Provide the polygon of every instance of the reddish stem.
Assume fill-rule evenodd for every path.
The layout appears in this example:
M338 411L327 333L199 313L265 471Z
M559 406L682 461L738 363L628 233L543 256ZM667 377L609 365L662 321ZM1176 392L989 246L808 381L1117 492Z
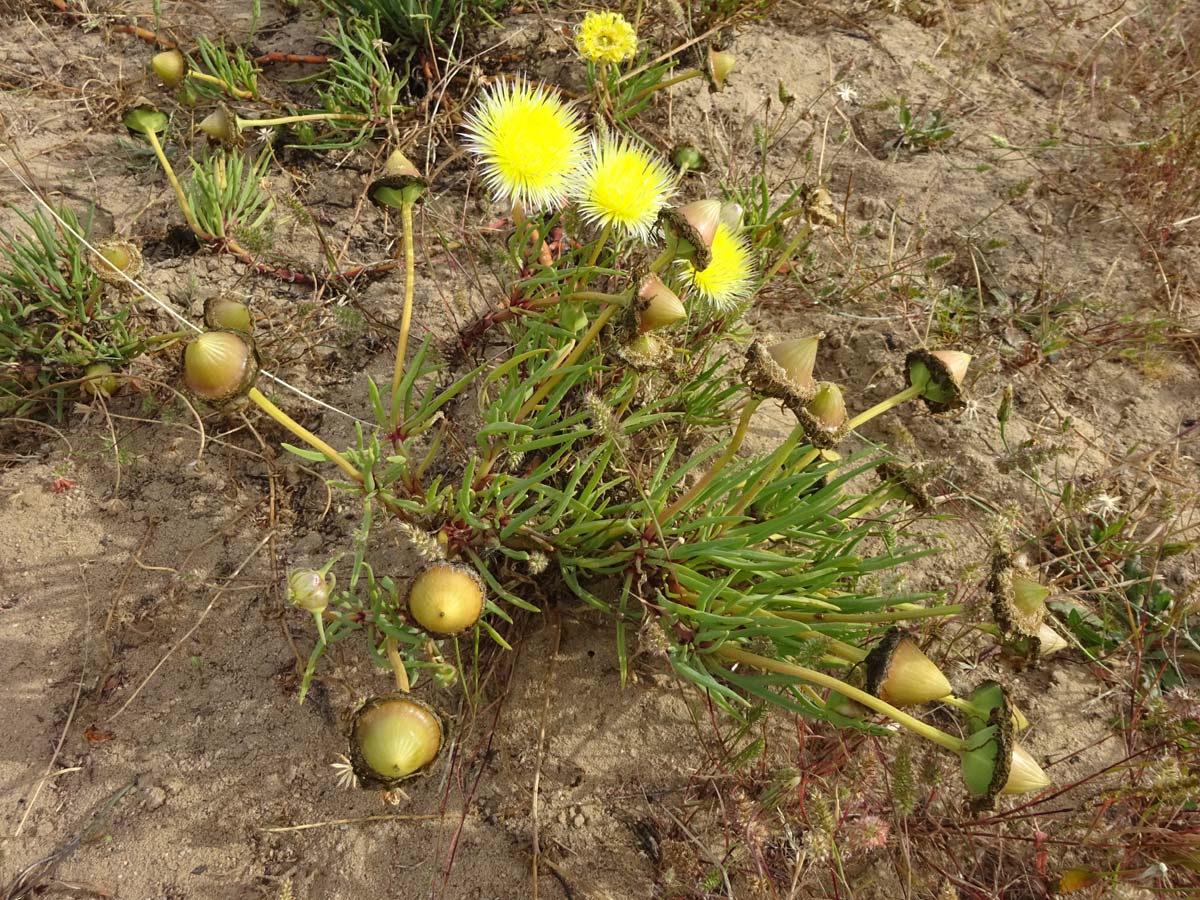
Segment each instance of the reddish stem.
M279 52L266 52L255 58L254 62L258 64L275 63L287 63L321 65L330 62L330 56L316 54L310 55Z

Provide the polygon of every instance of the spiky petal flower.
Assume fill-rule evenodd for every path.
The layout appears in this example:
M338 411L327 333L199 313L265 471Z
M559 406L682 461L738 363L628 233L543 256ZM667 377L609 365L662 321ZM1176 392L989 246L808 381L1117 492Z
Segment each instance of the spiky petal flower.
M576 111L541 85L533 86L523 80L499 82L486 93L467 116L464 133L467 149L482 157L483 178L496 199L520 204L530 209L556 208L565 200L573 175L582 161L585 149L585 136Z
M685 264L685 275L711 307L720 312L727 312L733 309L739 301L749 296L754 290L754 270L750 246L747 240L726 222L718 222L710 248L711 260L705 268L698 270L689 264Z
M586 162L572 190L582 216L594 224L614 227L618 232L646 240L660 212L675 189L675 178L664 161L626 139L618 139L607 135L597 140L593 137L591 158Z
M638 41L635 29L619 12L589 12L580 24L576 34L576 48L582 57L593 63L620 63L635 56Z

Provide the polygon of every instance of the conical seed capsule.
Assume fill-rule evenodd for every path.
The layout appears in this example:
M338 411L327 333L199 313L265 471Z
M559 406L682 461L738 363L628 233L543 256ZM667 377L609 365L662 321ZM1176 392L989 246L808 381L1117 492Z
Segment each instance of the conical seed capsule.
M726 80L736 66L736 55L726 51L720 51L710 48L708 52L706 72L708 77L711 92L718 92L722 90Z
M215 110L199 123L198 129L212 141L227 146L233 146L239 144L241 137L241 128L236 116L225 104L221 102Z
M667 287L658 276L651 273L642 279L637 295L638 332L642 333L671 325L686 318L686 309L676 294Z
M350 757L354 772L362 785L368 788L391 789L431 765L440 753L444 736L440 718L431 708L407 694L395 693L372 698L355 713L350 734Z
M962 352L942 350L931 352L923 350L909 352L906 358L906 375L909 386L921 388L920 396L932 413L941 413L960 409L966 405L963 395L963 383L971 355Z
M1014 795L1034 792L1042 790L1051 784L1051 780L1029 752L1018 744L1013 744L1008 777L1001 791L1002 794Z
M867 691L895 706L913 706L937 700L951 693L951 687L945 676L902 629L893 628L867 656Z
M830 382L819 385L813 397L807 404L807 409L820 428L829 432L837 431L845 423L847 416L843 393L839 386Z
M189 391L199 398L215 403L222 403L240 396L253 387L259 370L257 354L249 337L234 332L214 330L205 332L189 344L184 355L184 381Z
M1014 574L1012 580L1013 603L1025 614L1031 616L1044 616L1045 602L1051 594L1051 590L1029 576L1021 574Z
M450 635L459 634L474 625L482 613L485 600L483 584L473 570L458 564L439 562L426 567L413 581L409 589L408 608L414 620L425 630L438 635Z
M815 385L813 375L819 342L826 335L822 332L809 336L780 342L767 348L768 353L784 372L789 383L799 390L804 391L812 389Z
M400 150L396 149L391 152L385 164L383 175L372 183L368 189L368 195L377 206L399 209L406 205L411 205L421 198L429 185L416 167Z
M330 596L330 585L326 577L319 571L311 569L300 569L289 572L287 580L288 600L293 604L311 612L320 613L328 607Z
M153 70L166 87L173 89L182 82L186 74L187 64L184 56L177 48L156 53L150 62Z
M1059 632L1047 624L1043 623L1039 627L1037 637L1039 641L1039 656L1044 657L1065 649L1069 646L1068 642L1061 636Z
M246 304L224 294L212 295L206 300L204 310L204 321L207 326L214 329L230 330L245 334L251 334L253 329L251 312Z

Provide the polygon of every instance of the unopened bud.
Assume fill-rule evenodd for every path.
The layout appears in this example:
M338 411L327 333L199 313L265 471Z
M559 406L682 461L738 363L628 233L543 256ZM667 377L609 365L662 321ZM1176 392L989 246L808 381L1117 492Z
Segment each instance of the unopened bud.
M298 569L290 572L287 581L289 602L310 612L319 613L328 607L330 596L330 586L325 576L319 571L311 569Z

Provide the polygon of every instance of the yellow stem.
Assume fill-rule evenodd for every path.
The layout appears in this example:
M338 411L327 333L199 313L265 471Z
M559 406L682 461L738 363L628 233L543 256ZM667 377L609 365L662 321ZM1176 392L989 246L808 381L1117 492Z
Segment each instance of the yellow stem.
M415 266L412 231L413 226L412 203L404 203L401 207L402 230L405 259L405 287L404 300L391 392L391 425L394 430L399 423L401 414L400 399L399 395L403 378L408 339L410 330L414 292Z
M172 166L168 160L156 134L150 129L145 135L163 168L166 175L175 192L179 204L189 226L196 236L204 240L211 240L211 236L200 226Z
M830 689L880 714L890 718L898 724L942 747L956 753L963 751L966 742L931 726L874 696L827 674L805 667L758 655L725 643L715 651L717 655L734 662L739 662L761 670L781 674Z
M924 385L914 385L883 401L856 416L846 423L846 432L852 431L873 418L901 404L919 396L924 388Z
M363 475L340 453L320 438L306 429L281 410L255 387L250 389L247 396L274 420L298 437L323 454L332 462L339 466L351 479L360 484L364 481Z
M237 124L240 128L255 127L267 127L309 121L320 121L341 120L357 122L363 122L370 121L370 117L359 114L313 113L299 115L287 116L270 119L245 119L237 118Z
M658 521L663 527L677 514L687 506L709 486L713 480L735 456L744 440L751 418L763 399L754 396L745 405L734 433L726 450L700 480L661 514Z
M253 99L253 95L251 92L234 87L222 79L218 77L205 73L189 71L187 77L197 80L217 85L232 95L240 99Z
M394 673L397 690L406 693L410 691L410 684L405 666L399 653L395 639L389 635L385 640L385 650Z

